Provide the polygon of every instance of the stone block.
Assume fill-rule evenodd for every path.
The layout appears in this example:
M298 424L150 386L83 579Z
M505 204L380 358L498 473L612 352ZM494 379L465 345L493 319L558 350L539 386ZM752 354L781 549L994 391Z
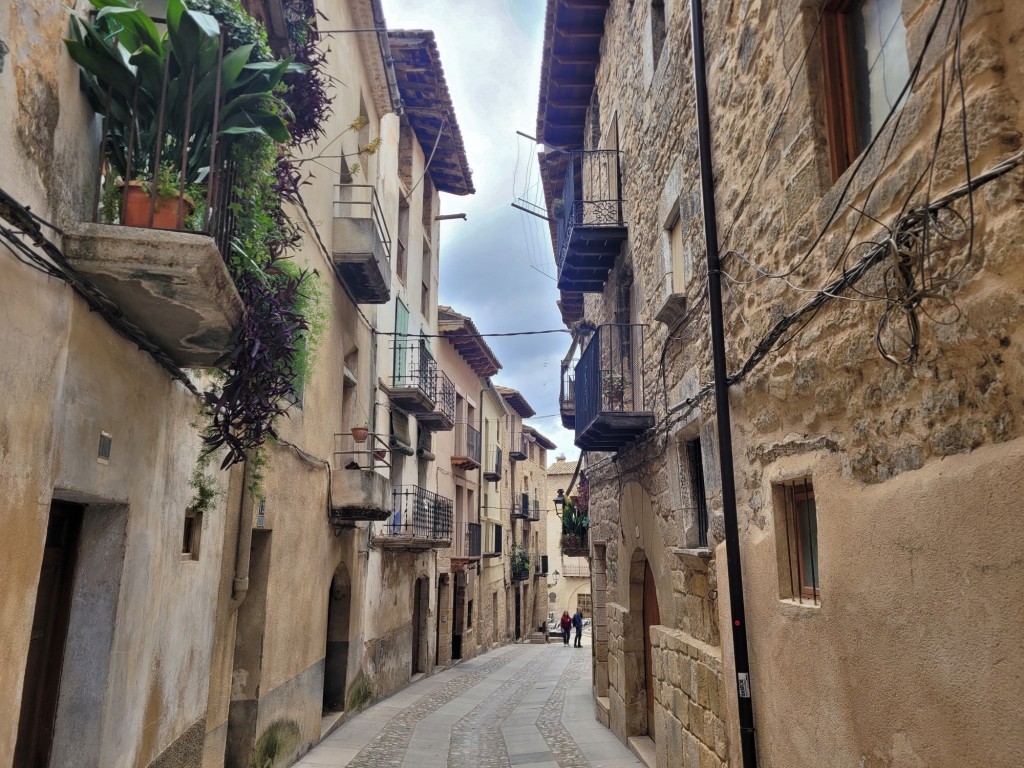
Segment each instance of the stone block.
M699 747L700 756L699 757L699 768L722 768L722 762L714 752L706 746L702 744Z
M704 712L695 701L689 699L688 704L688 729L700 741L705 741L704 728Z

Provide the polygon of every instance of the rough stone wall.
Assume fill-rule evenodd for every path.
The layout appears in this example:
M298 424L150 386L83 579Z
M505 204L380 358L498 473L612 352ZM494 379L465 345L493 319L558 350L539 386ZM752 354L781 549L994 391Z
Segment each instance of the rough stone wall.
M828 604L856 582L853 532L873 521L871 540L895 551L908 546L929 591L946 595L948 586L933 566L962 540L929 524L935 510L922 490L947 468L958 471L969 453L993 446L992 460L1007 465L1022 434L1024 363L1024 273L1017 258L1023 244L1020 169L981 188L974 196L973 250L968 254L966 238L933 251L926 267L950 282L942 298L926 299L918 314L921 326L917 360L911 365L890 365L875 350L875 330L887 305L879 301L892 260L869 271L850 298L827 302L731 390L734 452L742 543L758 554L744 565L746 582L770 587L762 637L751 623L756 702L758 662L778 695L778 674L795 686L797 670L780 668L775 643L797 636L807 659L826 650L825 625L834 643L853 620L844 607ZM880 222L891 223L919 179L932 169L933 200L965 179L960 121L967 124L971 170L975 175L1021 150L1024 63L1017 44L1024 29L1024 10L1017 4L991 0L966 3L963 43L964 109L952 98L939 142L941 62L951 62L952 2L925 49L939 4L908 0L902 4L910 63L923 56L921 75L896 122L885 129L861 165L832 182L825 127L820 41L814 38L819 5L750 0L704 4L718 213L726 279L723 288L729 371L738 371L770 328L865 254L863 245L843 256L844 247L879 238ZM587 296L585 315L596 323L611 321L621 277L633 273L638 322L646 323L645 395L661 429L614 460L595 454L588 459L594 538L605 542L609 602L622 597L631 553L620 547L619 500L623 483L636 480L648 494L666 550L693 546L679 441L701 438L712 547L722 540L721 491L710 398L672 410L711 381L704 256L687 6L667 2L668 36L659 63L651 60L648 3L611 3L597 76L602 145L621 147L623 197L630 238L603 294ZM814 632L802 630L803 605L791 611L777 592L775 483L809 475L818 484L842 482L847 494L825 493L818 506L824 597ZM854 730L836 750L866 765L901 754L929 755L934 764L956 765L951 753L939 758L926 747L940 720L900 713L901 730L881 723L874 734L850 724L867 715L814 699L825 720ZM671 585L673 628L713 647L720 644L715 562L706 570L681 561L658 579ZM672 330L652 318L673 284L668 230L678 215L682 223L683 258L693 264L694 278L685 288L694 315ZM631 692L622 622L609 603L607 651L611 721L628 730ZM965 513L984 517L990 530L1016 530L1008 516L1011 492L1005 480L995 490L964 494ZM768 765L822 765L825 753L812 732L793 735L789 756L764 745L761 759ZM884 590L874 604L864 604L859 623L881 633L890 617L916 612L907 597ZM1002 641L1003 625L989 617L958 662L981 670L989 643ZM762 746L786 730L785 712L766 705L759 726ZM886 635L910 665L926 663L929 643ZM862 501L908 472L904 496L879 491L893 506L866 509ZM671 716L718 759L717 743L676 709ZM1016 585L1022 570L1000 550L977 558L979 569L1000 561ZM959 688L955 663L932 679L942 692ZM891 663L866 652L856 658L884 678ZM854 687L862 697L882 696L877 684L859 678ZM966 727L985 730L995 710L984 707ZM994 707L1020 704L1019 695L1001 687ZM669 664L662 684L687 691ZM788 280L759 278L746 259ZM727 697L721 697L704 709L721 718ZM992 747L972 741L988 759L1001 764ZM954 601L950 596L932 616L945 616ZM604 652L595 634L595 659ZM902 310L888 307L895 323ZM970 215L965 201L955 213ZM1004 589L991 602L1003 605Z

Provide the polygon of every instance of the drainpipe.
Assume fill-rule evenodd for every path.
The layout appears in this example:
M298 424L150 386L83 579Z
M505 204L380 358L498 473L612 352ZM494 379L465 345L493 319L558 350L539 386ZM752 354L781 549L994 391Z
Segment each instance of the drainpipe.
M398 87L394 67L394 61L391 52L387 29L382 7L381 0L372 0L370 2L374 25L377 30L378 45L386 77L388 89L393 111L400 116L404 113L404 106Z
M251 495L249 488L250 482L250 464L247 460L244 465L238 517L239 525L236 541L235 566L232 582L231 609L237 610L245 598L249 585L249 571L253 522L253 507Z
M728 573L742 759L744 768L756 768L757 760L746 630L738 529L724 334L714 182L711 152L710 121L704 43L702 0L690 0L695 94L698 132L701 191L708 266L708 288L717 426L722 486Z

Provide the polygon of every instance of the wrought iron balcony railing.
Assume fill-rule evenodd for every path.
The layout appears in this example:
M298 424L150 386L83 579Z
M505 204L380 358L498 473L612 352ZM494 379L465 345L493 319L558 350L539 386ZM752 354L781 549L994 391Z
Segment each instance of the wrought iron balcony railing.
M394 346L394 366L390 396L393 403L405 411L419 415L427 414L435 410L437 403L438 387L437 364L423 339L410 340L406 337L399 337Z
M448 431L454 427L455 419L455 407L456 393L454 384L443 371L438 371L436 389L435 406L433 410L418 417L419 423L433 431Z
M486 463L485 462L483 477L489 482L498 482L502 477L502 462L503 456L501 447L496 445L492 445L488 447Z
M462 558L480 558L482 553L481 540L481 525L478 523L466 523L461 525L457 526L456 537L453 548L453 557Z
M582 150L569 153L560 204L554 209L557 221L556 256L559 270L558 288L564 291L600 292L616 259L627 232L623 216L619 155L618 150Z
M574 429L576 422L575 397L575 365L579 358L571 361L564 361L561 366L561 376L559 402L562 425L567 429Z
M481 440L480 431L471 424L463 421L455 424L455 443L452 458L452 463L454 467L467 470L479 468L481 461Z
M528 494L520 494L517 498L513 500L511 515L511 519L528 519L530 512L530 500Z
M389 540L393 543L416 547L447 546L451 543L453 528L453 504L452 500L418 486L406 485L395 487L392 494L392 514L385 524L382 537L386 544Z
M644 326L636 324L609 324L598 327L581 355L575 369L576 445L585 450L615 451L630 443L653 426L655 417L645 401L643 369L644 351Z

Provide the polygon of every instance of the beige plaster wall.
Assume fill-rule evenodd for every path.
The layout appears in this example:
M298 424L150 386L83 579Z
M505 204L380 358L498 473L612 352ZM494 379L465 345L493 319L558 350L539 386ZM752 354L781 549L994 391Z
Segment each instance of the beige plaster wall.
M165 750L196 760L202 742L181 738L205 717L216 576L220 568L223 504L216 504L204 517L199 560L182 561L180 553L184 512L193 494L188 481L201 444L193 427L198 403L190 393L95 314L63 282L30 269L4 248L0 257L3 327L0 338L0 373L6 403L0 422L0 516L6 532L0 548L0 625L5 640L0 651L0 731L0 765L12 765L25 663L50 500L55 497L86 503L87 528L99 515L113 515L120 522L89 540L119 557L107 567L120 578L103 583L77 579L72 607L72 627L83 614L87 587L117 618L99 645L93 636L70 636L64 663L65 680L77 680L82 689L62 692L55 739L55 759L67 765L146 766ZM61 45L68 23L66 7L27 1L0 7L0 36L5 52L0 69L0 97L12 107L0 114L0 158L5 192L55 224L81 220L90 214L97 127L79 91L77 71ZM114 435L111 459L105 466L95 460L100 429ZM89 733L77 732L83 722L71 720L71 706L89 714ZM59 234L45 232L60 246Z

